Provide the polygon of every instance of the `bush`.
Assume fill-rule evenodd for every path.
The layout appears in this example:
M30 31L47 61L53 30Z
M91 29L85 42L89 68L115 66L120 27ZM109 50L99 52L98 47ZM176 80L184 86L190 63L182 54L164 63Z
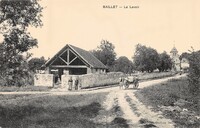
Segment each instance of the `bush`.
M23 71L23 74L22 71L17 72L19 71L16 72L9 72L11 73L7 75L0 79L0 86L16 86L20 87L23 86L32 85L34 84L34 80L33 77L34 79L33 74L33 72L27 71Z
M194 95L198 95L200 92L199 93L200 89L200 62L199 64L200 60L200 51L196 52L193 51L190 56L189 59L189 66L190 64L189 71L188 79L189 81L189 87L190 93Z

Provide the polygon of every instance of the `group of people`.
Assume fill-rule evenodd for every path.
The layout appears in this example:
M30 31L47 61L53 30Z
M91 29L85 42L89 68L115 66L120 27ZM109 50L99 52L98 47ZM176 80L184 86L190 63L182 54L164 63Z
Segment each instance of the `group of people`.
M73 80L71 76L70 76L68 80L68 90L71 90L69 91L74 90L78 90L79 88L79 82L78 78L76 78ZM74 84L73 82L74 80Z

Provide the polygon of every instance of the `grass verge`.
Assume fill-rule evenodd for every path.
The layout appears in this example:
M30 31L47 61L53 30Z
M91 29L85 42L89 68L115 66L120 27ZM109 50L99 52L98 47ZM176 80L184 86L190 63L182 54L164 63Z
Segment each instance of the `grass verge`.
M91 120L99 114L99 111L103 109L101 104L104 100L107 93L100 93L96 94L73 95L46 95L38 94L42 97L32 98L34 99L27 98L23 94L20 99L9 102L10 99L16 99L15 95L9 96L5 96L8 100L0 100L0 127L11 127L20 128L24 127L39 128L47 127L58 128L66 127L73 128L73 127L80 128L89 128L98 126L102 126L102 124L97 124L92 121ZM1 99L3 99L3 95L1 95ZM20 97L17 94L16 97Z
M106 127L113 128L117 127L120 128L127 128L128 125L125 119L121 118L122 114L120 107L119 107L116 98L114 105L111 110L105 110L103 105L108 93L107 92L101 93L91 94L69 95L60 95L38 94L24 94L10 95L12 94L6 95L0 95L0 127L4 128L24 128L22 127L31 128L89 128L97 128L95 127L102 128ZM113 119L109 121L110 117Z
M27 91L25 92L30 91L49 91L53 88L52 87L48 87L34 86L27 86L23 87L22 85L22 87L10 86L0 86L0 92L14 92Z
M169 77L173 76L177 74L177 72L173 72L171 71L169 72L158 72L146 73L142 73L138 75L138 79L139 77L140 81L144 81L156 79L161 79L162 78Z
M172 79L164 83L158 84L157 85L144 88L136 92L136 97L143 103L148 106L152 106L153 107L155 111L162 111L166 117L171 119L176 123L177 127L196 127L200 126L199 111L199 102L200 96L194 97L188 92L188 83L187 78L182 78L180 79ZM179 101L185 101L181 103Z

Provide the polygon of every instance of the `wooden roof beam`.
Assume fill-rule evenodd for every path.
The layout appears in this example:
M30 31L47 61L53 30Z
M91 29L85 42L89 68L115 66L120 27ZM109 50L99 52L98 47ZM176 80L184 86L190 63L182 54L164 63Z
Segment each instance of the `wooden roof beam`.
M78 58L77 55L76 57L72 59L69 63L70 64L76 59Z
M51 68L87 68L87 66L79 65L52 65Z
M65 64L69 65L69 63L65 61L62 57L59 56L59 57Z

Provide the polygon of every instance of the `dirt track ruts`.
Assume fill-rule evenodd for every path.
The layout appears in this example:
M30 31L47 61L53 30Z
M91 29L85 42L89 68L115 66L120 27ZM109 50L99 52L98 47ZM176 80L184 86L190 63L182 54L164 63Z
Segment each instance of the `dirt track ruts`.
M117 98L119 107L120 107L123 113L123 118L127 120L129 125L129 126L133 126L144 127L144 124L141 124L140 120L145 120L152 125L160 128L164 127L165 128L173 128L174 126L173 122L169 119L167 119L163 117L161 112L154 112L149 108L148 108L144 105L135 97L134 92L138 90L133 89L121 90L120 91L119 87L112 87L108 88L103 88L99 89L95 88L80 90L82 91L73 92L65 91L65 89L58 91L55 90L50 92L0 92L0 94L42 94L41 96L43 96L43 94L47 95L76 95L92 93L105 92L109 92L109 96L105 102L106 106L107 104L107 109L111 108L108 106L112 106L114 98ZM176 75L178 76L164 78L155 80L151 80L143 82L140 83L139 88L139 89L166 81L172 78L179 78L184 76L186 75ZM38 97L40 97L39 96L35 96Z

